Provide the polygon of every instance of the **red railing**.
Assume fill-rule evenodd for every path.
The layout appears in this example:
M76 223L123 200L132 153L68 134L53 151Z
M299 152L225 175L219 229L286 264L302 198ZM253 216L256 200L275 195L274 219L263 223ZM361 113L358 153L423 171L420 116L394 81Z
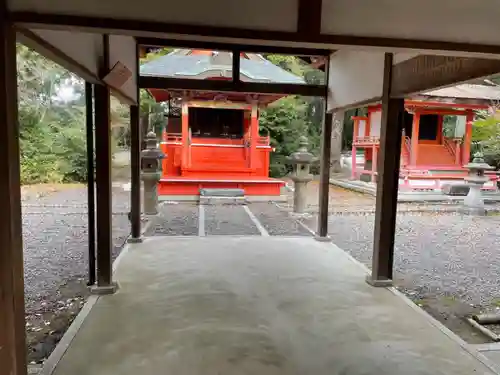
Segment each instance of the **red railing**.
M269 146L270 144L270 136L261 136L257 138L257 145L260 146Z
M402 165L406 166L410 163L411 153L411 139L407 136L403 135L402 138Z
M182 142L182 134L180 133L166 133L166 138L164 141L169 143L178 142Z
M445 147L450 154L451 155L455 158L456 154L456 143L454 139L448 138L445 137L443 142Z

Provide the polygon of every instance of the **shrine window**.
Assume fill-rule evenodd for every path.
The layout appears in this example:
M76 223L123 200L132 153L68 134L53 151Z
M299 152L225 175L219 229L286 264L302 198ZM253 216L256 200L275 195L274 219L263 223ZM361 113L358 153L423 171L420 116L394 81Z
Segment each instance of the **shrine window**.
M244 130L244 111L235 109L209 108L195 108L191 107L189 110L189 125L191 129L191 133L193 137L240 139L243 138Z

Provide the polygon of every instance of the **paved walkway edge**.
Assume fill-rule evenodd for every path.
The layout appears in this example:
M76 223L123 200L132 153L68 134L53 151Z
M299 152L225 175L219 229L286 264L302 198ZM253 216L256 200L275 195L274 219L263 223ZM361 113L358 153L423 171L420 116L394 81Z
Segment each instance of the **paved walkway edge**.
M430 324L434 326L450 339L456 343L469 354L487 367L496 374L500 374L500 368L498 367L490 360L471 345L466 342L456 334L424 310L417 305L395 287L388 287L386 289L401 299L413 310L424 317ZM369 274L371 271L367 266L356 259L346 251L340 248L333 243L332 245L345 252L349 259L363 269L365 273Z
M403 300L409 307L424 317L430 324L434 326L450 339L454 341L469 354L487 367L493 372L500 375L500 368L498 367L484 355L474 345L470 345L440 322L418 306L405 295L396 288L394 287L389 287L388 290L396 296ZM351 261L357 265L368 275L371 271L367 266L356 259L350 254L333 243L331 245L344 252ZM303 223L299 221L302 226L310 232L313 233L315 232Z
M244 205L243 208L249 216L250 218L257 228L262 236L267 237L271 236L270 235L263 225L251 211L249 207L246 205Z
M51 375L65 354L70 345L82 326L85 320L100 297L95 295L90 295L83 307L72 323L48 358L44 363L39 375Z
M94 295L90 295L82 308L53 351L44 363L40 372L39 375L52 375L57 366L63 357L82 326L84 322L101 296ZM112 269L114 273L123 258L133 244L126 243L118 256L113 263ZM148 222L142 232L145 232L147 225L151 222Z

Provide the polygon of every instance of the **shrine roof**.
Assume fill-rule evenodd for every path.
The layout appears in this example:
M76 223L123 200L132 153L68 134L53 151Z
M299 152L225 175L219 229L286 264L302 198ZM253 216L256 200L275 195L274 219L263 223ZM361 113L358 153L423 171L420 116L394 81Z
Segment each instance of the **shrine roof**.
M184 54L173 51L172 53L159 57L140 66L140 75L173 78L197 78L222 77L231 77L232 62L230 53L221 52L219 57L215 57L207 54ZM260 55L255 54L250 58L241 58L240 62L241 80L244 81L277 83L293 83L302 84L306 82L303 79L275 65Z
M420 94L420 96L450 98L465 99L490 100L500 100L500 87L496 86L492 86L475 84L461 84L456 86L445 88L435 90L426 92Z

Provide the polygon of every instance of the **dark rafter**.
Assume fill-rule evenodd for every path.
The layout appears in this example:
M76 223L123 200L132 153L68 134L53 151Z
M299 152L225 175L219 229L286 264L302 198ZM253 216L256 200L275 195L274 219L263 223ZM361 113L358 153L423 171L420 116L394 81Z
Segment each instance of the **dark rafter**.
M290 47L272 46L249 44L238 44L203 41L179 40L172 39L146 38L138 37L137 40L138 44L144 47L166 47L192 49L199 49L225 51L241 50L241 52L258 53L267 53L302 56L328 56L332 51L325 49Z
M147 89L184 90L214 91L219 92L238 92L268 94L281 94L325 97L327 94L327 87L323 85L292 84L276 83L237 82L221 80L207 80L187 79L141 76L139 79L139 87Z

